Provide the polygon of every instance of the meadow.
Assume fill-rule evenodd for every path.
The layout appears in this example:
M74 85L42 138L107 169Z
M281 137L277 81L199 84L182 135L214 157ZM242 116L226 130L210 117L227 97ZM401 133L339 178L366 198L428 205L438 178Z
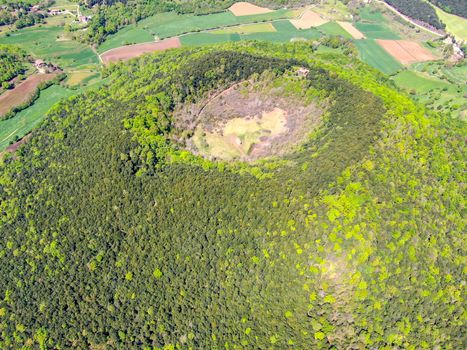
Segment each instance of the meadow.
M275 31L263 31L263 26L254 27L250 27L248 32L243 31L238 27L231 28L232 33L229 33L223 30L221 31L213 31L201 33L191 33L180 37L182 45L187 46L195 46L233 41L246 40L261 40L273 42L289 42L294 39L318 39L323 35L316 29L297 30L288 20L279 20L273 22L272 25ZM255 33L252 28L259 30Z
M354 42L356 46L360 53L361 60L365 62L371 66L387 74L393 74L402 68L402 65L398 62L392 57L380 46L374 40L370 39L365 39L363 40L355 40Z
M399 35L392 30L391 31L390 25L387 20L379 10L376 10L369 7L362 7L359 12L360 20L354 26L363 33L367 38L372 39L400 39Z
M430 109L450 113L452 117L465 119L467 116L467 105L464 97L467 92L467 86L464 84L455 84L430 76L425 73L411 71L405 70L392 77L397 86L407 91L417 100L427 105Z
M99 58L90 47L76 41L63 39L63 27L57 26L38 26L36 27L26 28L9 33L9 35L4 35L0 37L0 44L7 44L16 45L22 48L33 56L38 57L46 61L51 61L63 68L83 69L90 68L96 68L99 63Z
M193 32L221 28L243 24L271 21L284 18L292 18L297 15L297 11L285 10L278 10L270 13L258 15L236 17L231 12L224 12L206 15L197 16L192 14L179 15L175 13L162 13L147 18L133 25L128 26L111 36L97 49L99 53L130 43L140 43L153 41L156 37L161 39L188 33Z
M9 145L12 142L23 137L40 125L49 109L64 97L68 97L76 93L75 91L67 89L58 85L53 85L42 91L39 97L32 106L16 114L15 117L5 120L0 120L0 151L6 149Z
M453 34L457 38L464 41L467 41L467 30L466 19L455 15L451 14L445 12L439 8L433 5L437 14L440 19L446 26L447 31Z
M336 36L340 36L348 39L352 39L352 36L343 28L337 22L331 21L315 28L325 35Z

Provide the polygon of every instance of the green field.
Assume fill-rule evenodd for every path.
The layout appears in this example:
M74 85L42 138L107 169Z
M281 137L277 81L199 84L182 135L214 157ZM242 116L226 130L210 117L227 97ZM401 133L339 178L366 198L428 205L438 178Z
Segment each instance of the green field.
M359 10L360 21L355 24L355 27L363 33L367 38L372 39L400 39L399 35L394 32L390 29L389 24L386 19L379 10L375 10L369 7L364 7Z
M352 37L345 29L340 26L337 22L331 21L315 28L325 35L336 36L340 36L348 39L352 39Z
M380 46L372 39L365 39L363 40L355 40L354 42L356 46L360 53L360 58L365 62L371 66L387 74L395 74L403 66L398 62L391 56Z
M467 86L464 84L454 84L423 73L410 71L402 71L392 78L396 85L410 93L419 101L425 104L432 109L449 113L454 117L458 117L463 118L467 117L467 105L463 96L467 93Z
M0 44L10 44L20 46L26 51L34 56L54 63L65 69L70 68L76 69L95 68L99 63L98 56L88 47L76 41L68 40L56 40L63 35L63 27L43 27L36 27L26 28L13 32L8 36L0 36Z
M252 23L254 24L249 24L230 27L224 29L220 29L212 31L211 33L214 34L229 34L234 33L243 34L247 34L263 32L275 32L276 30L272 23Z
M201 33L194 33L186 35L180 37L181 42L183 46L195 46L213 44L228 42L233 41L237 41L241 40L240 34L223 34Z
M372 39L388 39L393 40L400 39L400 36L390 30L387 26L383 24L373 23L363 23L359 22L355 24L356 28L364 34L367 38Z
M136 24L128 26L108 38L98 49L99 53L130 43L140 43L153 41L156 36L160 39L198 31L238 25L243 24L261 22L275 20L283 18L292 18L296 13L288 10L278 10L270 13L260 15L236 17L230 12L225 12L199 16L191 14L179 15L175 13L164 13L155 15L142 20Z
M42 91L40 96L32 106L16 114L15 117L5 120L0 121L0 151L1 151L8 147L11 141L15 141L15 137L22 138L39 125L43 120L47 111L56 103L61 99L76 94L76 92L62 87L58 85L53 85Z
M193 33L186 35L180 37L182 45L191 46L197 46L207 44L221 43L223 42L245 40L261 40L273 42L289 42L293 39L303 38L306 39L315 39L320 38L322 34L317 29L298 30L287 20L281 20L273 22L273 25L276 31L274 32L259 32L247 34L239 34L235 33L231 34L215 34L217 31L202 33Z
M464 40L462 41L467 41L467 20L461 17L451 14L447 13L433 5L437 14L440 19L446 26L446 30L453 35L459 39Z

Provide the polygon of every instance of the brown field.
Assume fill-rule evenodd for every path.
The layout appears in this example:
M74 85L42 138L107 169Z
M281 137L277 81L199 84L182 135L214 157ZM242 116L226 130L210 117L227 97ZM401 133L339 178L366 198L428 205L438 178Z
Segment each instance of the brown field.
M52 79L58 74L52 73L48 74L36 74L28 77L25 81L21 83L13 89L7 91L0 96L0 117L8 112L14 107L28 101L28 100L33 94L39 84Z
M228 9L236 16L243 16L252 15L263 14L272 12L274 11L267 8L260 7L247 2L237 2Z
M178 37L174 37L156 42L139 44L125 46L114 49L107 51L100 56L104 64L108 64L112 62L116 62L124 60L128 60L132 58L140 56L147 53L181 47L181 43Z
M307 29L325 24L325 23L329 22L328 20L324 19L318 14L312 11L308 10L303 13L303 14L299 19L291 20L289 21L298 29Z
M365 37L363 33L362 33L351 24L352 23L347 22L337 21L338 24L345 30L355 39L364 39Z
M377 43L382 47L392 56L402 64L412 64L412 63L428 61L438 59L430 51L422 47L419 43L411 41L405 40L386 40L376 39Z

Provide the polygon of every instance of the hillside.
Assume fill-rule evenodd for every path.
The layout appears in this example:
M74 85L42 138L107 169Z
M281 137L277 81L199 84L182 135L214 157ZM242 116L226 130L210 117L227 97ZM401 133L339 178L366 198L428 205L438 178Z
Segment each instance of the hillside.
M82 348L161 349L190 348L196 349L425 348L458 349L463 347L465 248L464 236L465 124L430 112L395 90L387 78L365 64L342 55L313 53L308 43L274 44L252 42L174 50L142 57L107 69L108 85L64 101L50 111L45 123L15 156L8 155L0 165L0 272L4 278L0 279L0 348L9 349L33 347L56 349ZM271 142L273 152L256 159L224 160L216 156L211 142L199 155L189 144L200 125L203 135L228 136L229 123L240 123L246 130L224 144L238 151L248 137L251 142ZM272 115L242 115L233 103L241 95L247 105L268 112L278 94L309 114L299 126L305 132L292 143L276 143L282 128L266 123ZM214 113L223 99L232 111L221 117ZM294 111L283 101L276 102L286 115ZM246 129L256 119L263 130Z
M446 12L467 18L467 2L463 0L430 0L430 2L446 11Z

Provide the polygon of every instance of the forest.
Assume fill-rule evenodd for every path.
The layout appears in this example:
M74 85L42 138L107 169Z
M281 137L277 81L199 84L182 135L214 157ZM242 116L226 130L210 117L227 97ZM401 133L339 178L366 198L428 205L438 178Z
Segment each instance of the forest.
M91 348L114 349L294 349L393 348L416 349L462 349L465 320L465 222L461 212L465 205L465 124L424 108L396 89L386 77L356 59L335 54L314 52L309 43L279 44L244 42L202 48L173 50L143 57L105 69L108 85L62 101L50 111L45 123L17 153L0 159L0 275L0 349L34 348L47 349ZM263 73L292 76L297 68L308 69L303 84L309 97L327 107L324 119L292 153L251 163L208 160L185 150L172 115L184 103L196 102L221 89Z
M48 7L54 1L52 0L43 1L37 0L22 0L18 1L6 0L0 0L0 25L9 25L14 24L15 27L19 29L25 27L31 26L37 23L41 23L46 16L43 14L30 11L33 6L37 5L40 9L44 9Z
M430 2L447 12L453 14L467 18L467 2L463 0L430 0Z
M384 0L389 4L394 7L402 13L412 18L426 23L432 26L437 29L444 29L445 25L440 21L433 7L428 3L423 0Z
M26 69L27 57L26 53L22 50L16 47L8 45L0 45L0 86L5 89L10 87L9 81L20 74L24 73Z
M200 15L224 11L237 1L231 0L184 0L180 1L162 0L151 1L145 0L111 1L112 2L96 0L98 1L83 1L82 4L91 7L95 5L99 5L94 16L91 20L88 28L84 36L78 36L78 39L90 44L100 44L109 35L115 33L124 26L131 24L158 13L172 11L180 14L191 13ZM296 6L308 3L306 0L257 0L250 2L255 4L275 8L286 6Z

